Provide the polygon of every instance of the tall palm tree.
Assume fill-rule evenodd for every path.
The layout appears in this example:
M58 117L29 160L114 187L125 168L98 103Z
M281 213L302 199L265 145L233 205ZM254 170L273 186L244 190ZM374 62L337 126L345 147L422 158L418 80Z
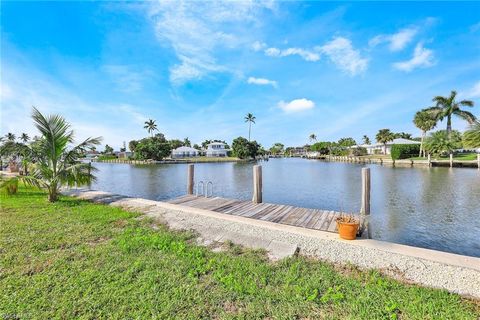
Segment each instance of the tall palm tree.
M461 109L462 106L472 107L474 106L474 102L470 100L462 100L458 102L455 100L457 93L454 89L448 97L438 96L434 97L432 101L436 103L436 105L432 107L426 109L429 113L430 111L437 121L443 121L446 117L447 121L447 135L451 137L452 128L451 121L452 115L455 115L471 124L476 120L476 117L470 112Z
M10 141L14 141L16 138L15 134L8 132L10 133L8 133L5 135L6 139Z
M367 135L363 135L363 138L362 139L364 144L369 145L371 144L371 142L368 136Z
M158 131L157 124L156 126L156 121L152 119L147 120L149 121L145 121L145 124L144 129L147 129L147 132L152 135L153 138L153 133L154 131Z
M20 138L22 142L23 141L25 143L27 143L30 139L31 138L27 135L29 134L23 133L22 134Z
M425 155L424 154L424 142L427 132L431 130L436 126L437 122L435 118L432 114L432 113L424 109L422 110L417 112L414 117L413 122L417 128L421 130L422 133L421 140L419 156Z
M464 144L466 148L480 148L480 121L477 120L475 123L470 126L469 130L468 130L464 133L463 138Z
M388 153L386 151L387 146L386 145L388 142L393 141L395 137L394 133L389 130L391 129L380 129L378 133L376 134L376 138L377 142L382 143L384 146L384 154Z
M41 132L41 137L35 150L36 156L36 161L31 172L27 175L20 178L31 185L48 190L48 200L53 203L58 199L59 191L62 186L72 186L76 184L84 185L89 183L96 178L92 175L93 169L86 163L78 162L79 156L100 143L101 138L88 138L79 144L70 149L67 147L75 141L73 141L74 133L70 129L70 125L64 118L59 115L44 116L35 108L33 108L32 118L36 127Z
M249 136L248 140L250 141L251 131L251 126L253 122L255 124L256 117L253 114L249 113L245 116L244 120L249 123L249 133L248 138Z
M310 134L309 138L310 142L316 142L317 138L317 136L313 133L311 134Z

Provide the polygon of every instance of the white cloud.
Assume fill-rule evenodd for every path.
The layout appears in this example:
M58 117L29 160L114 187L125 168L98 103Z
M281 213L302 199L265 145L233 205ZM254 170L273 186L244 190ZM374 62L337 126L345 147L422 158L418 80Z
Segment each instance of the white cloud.
M338 37L322 46L314 48L319 52L328 56L331 61L341 70L353 76L359 74L363 73L366 69L368 64L368 59L361 57L359 50L354 49L350 40L343 37Z
M281 101L278 103L278 107L287 113L294 113L312 109L315 107L315 103L313 101L303 98L299 99L296 99L289 102Z
M213 72L225 72L229 69L216 60L215 52L222 48L234 48L244 43L249 35L246 28L234 28L234 23L246 24L255 22L258 11L264 8L271 8L271 2L237 1L224 2L220 1L203 2L191 1L157 1L150 4L149 17L153 20L157 38L161 43L171 45L180 63L170 67L170 79L172 83L180 85L188 81L200 79Z
M411 28L406 28L401 30L396 33L387 35L379 35L373 38L369 41L369 45L373 47L382 43L388 43L389 51L399 51L405 48L413 39L418 32L418 28L409 27Z
M252 45L252 49L257 52L263 50L265 47L266 49L266 44L262 42L258 41L255 41Z
M425 68L433 66L435 64L433 51L429 49L423 47L423 43L418 43L414 50L413 57L407 61L397 62L393 64L394 68L402 71L409 72L417 68Z
M260 85L270 85L274 87L277 87L277 82L273 80L270 80L265 78L261 78L249 77L247 81L247 83L251 84Z
M267 56L278 57L284 57L293 55L297 55L304 59L305 60L314 62L319 60L320 59L320 55L314 52L307 50L299 48L288 48L283 50L277 49L279 48L270 47L272 48L268 48L264 51Z
M468 99L476 98L480 98L480 81L474 84L474 85L471 89L466 92L465 97Z

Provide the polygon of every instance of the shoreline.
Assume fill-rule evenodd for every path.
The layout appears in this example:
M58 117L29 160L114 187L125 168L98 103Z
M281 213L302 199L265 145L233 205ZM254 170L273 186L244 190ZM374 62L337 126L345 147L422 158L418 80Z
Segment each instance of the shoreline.
M305 157L305 159L314 160L320 160L330 162L345 162L349 163L370 164L377 164L390 166L413 167L455 167L472 168L476 168L480 169L480 161L476 160L438 160L434 159L430 160L416 160L404 159L394 160L386 158L375 158L356 156L358 157L346 156L322 156L320 157Z
M247 160L236 158L225 158L197 159L189 158L187 159L183 159L149 160L140 160L118 159L111 159L101 160L91 159L90 162L105 163L111 163L128 164L140 165L163 164L180 164L203 163L215 163L238 162L250 162ZM90 161L85 159L84 161Z

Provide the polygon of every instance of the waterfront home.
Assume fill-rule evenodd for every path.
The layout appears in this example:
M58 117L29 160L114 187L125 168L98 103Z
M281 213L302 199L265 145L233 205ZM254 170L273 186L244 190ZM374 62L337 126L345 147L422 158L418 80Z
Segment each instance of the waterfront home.
M290 156L298 157L302 157L306 156L309 149L309 146L304 146L302 147L295 147L290 149Z
M207 157L225 157L227 156L230 149L227 148L227 144L220 142L214 142L207 145L206 154Z
M198 150L194 148L185 146L182 146L172 150L171 157L174 158L194 157L200 156L199 155L199 150Z
M118 152L115 152L115 155L118 157L116 158L123 159L127 159L133 156L133 153L128 151L122 151Z
M359 147L364 148L367 150L367 154L371 155L374 154L385 154L389 155L391 152L391 147L396 144L416 144L420 145L420 142L418 141L400 138L398 138L386 143L386 149L384 145L385 144L380 143L368 145L366 144L353 146L350 148L355 148Z

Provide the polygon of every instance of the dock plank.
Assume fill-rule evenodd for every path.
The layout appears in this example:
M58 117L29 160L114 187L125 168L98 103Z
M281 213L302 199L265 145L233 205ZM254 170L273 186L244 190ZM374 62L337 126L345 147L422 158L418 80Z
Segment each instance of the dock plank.
M318 230L330 232L338 232L336 223L336 219L341 213L328 210L296 207L288 205L265 203L261 203L257 204L247 200L230 199L219 197L211 197L207 198L202 196L189 195L185 195L167 201L168 203L175 204L212 211L224 214L234 215L277 223Z

